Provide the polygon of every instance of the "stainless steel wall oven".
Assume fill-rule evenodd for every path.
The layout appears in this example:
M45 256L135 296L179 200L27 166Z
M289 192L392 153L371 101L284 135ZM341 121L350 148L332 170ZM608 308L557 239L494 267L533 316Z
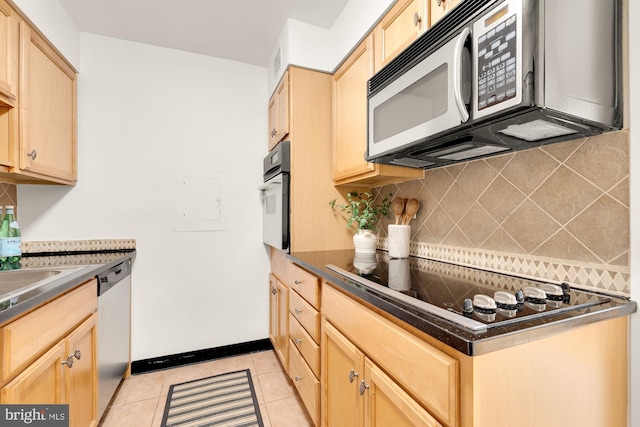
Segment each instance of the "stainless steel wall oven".
M263 225L263 242L277 249L289 251L290 238L290 203L289 199L290 189L290 141L282 141L271 150L264 160L263 176L264 184L258 188L261 192Z

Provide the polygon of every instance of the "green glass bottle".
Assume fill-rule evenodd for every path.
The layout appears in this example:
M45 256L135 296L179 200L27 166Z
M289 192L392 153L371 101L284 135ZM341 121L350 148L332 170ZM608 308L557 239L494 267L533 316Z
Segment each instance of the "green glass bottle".
M0 230L0 238L2 242L0 245L0 263L2 263L1 257L5 259L2 268L4 270L12 270L19 269L21 266L20 261L22 256L21 245L21 233L14 212L14 206L9 205L5 207L5 213Z
M0 225L0 270L5 270L6 262L7 258L4 254L3 247L5 238L9 238L8 237L9 222L2 219L2 208L0 206L0 220L1 218ZM6 212L4 217L6 219Z

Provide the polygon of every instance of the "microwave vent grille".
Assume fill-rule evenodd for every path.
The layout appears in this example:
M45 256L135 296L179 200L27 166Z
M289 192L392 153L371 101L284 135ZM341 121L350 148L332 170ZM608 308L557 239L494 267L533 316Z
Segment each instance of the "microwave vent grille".
M520 124L513 124L499 131L500 133L527 141L534 142L545 139L569 135L577 133L576 130L543 120L539 119Z
M372 95L390 83L405 70L413 66L418 62L435 51L446 42L470 21L474 17L484 12L487 7L502 0L467 0L461 2L450 12L427 31L369 80L368 85L368 94Z

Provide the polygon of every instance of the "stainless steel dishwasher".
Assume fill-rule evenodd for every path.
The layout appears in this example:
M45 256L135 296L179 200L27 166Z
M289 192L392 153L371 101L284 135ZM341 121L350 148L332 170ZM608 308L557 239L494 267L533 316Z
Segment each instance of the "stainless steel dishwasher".
M124 375L128 366L130 354L131 281L130 277L131 267L131 260L128 260L109 269L98 275L98 333L99 407L99 417L101 417Z

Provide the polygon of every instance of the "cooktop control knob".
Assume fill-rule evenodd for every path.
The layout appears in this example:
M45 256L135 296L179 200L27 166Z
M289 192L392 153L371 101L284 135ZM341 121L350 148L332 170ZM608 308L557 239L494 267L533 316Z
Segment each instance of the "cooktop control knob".
M494 299L486 295L482 294L475 294L473 302L473 306L479 309L484 310L495 310L497 307L496 303Z
M525 287L523 290L525 298L525 299L542 300L546 300L547 296L545 291L541 289L534 287Z
M505 308L512 308L517 306L517 301L516 296L507 292L503 291L496 291L494 294L494 299L498 307Z
M518 303L520 304L524 303L524 294L522 290L517 290L515 293L515 297Z
M539 285L539 289L544 291L546 294L548 299L557 300L562 300L564 293L562 287L554 284L546 283L542 283L544 284Z
M473 303L471 299L467 298L465 298L463 302L463 312L468 314L473 312Z

